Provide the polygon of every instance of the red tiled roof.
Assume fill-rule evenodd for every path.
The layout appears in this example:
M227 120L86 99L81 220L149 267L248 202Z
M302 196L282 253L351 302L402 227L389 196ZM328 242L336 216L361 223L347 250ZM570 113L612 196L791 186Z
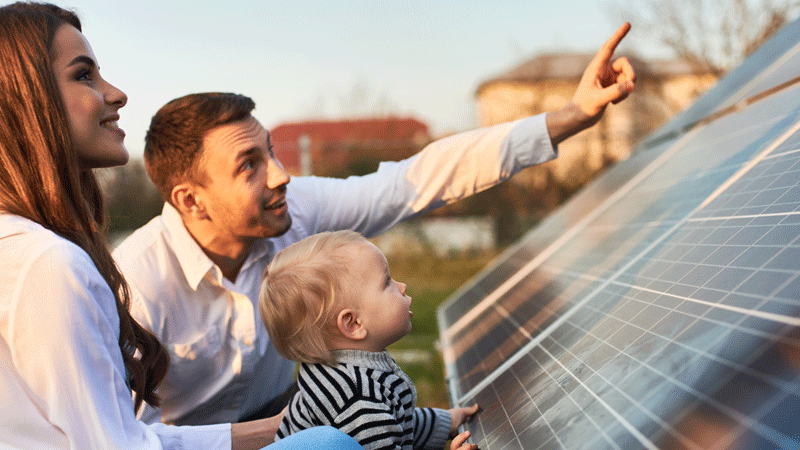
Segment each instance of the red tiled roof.
M378 118L374 119L348 120L342 121L313 121L281 124L272 129L270 136L272 143L283 142L296 142L302 134L307 134L313 141L337 142L371 140L410 140L416 138L421 133L428 133L427 125L413 118Z
M313 152L325 144L346 143L377 144L382 147L389 147L406 146L412 143L427 143L430 139L428 127L425 123L413 118L402 118L391 117L383 118L333 121L311 121L279 124L270 131L270 140L273 145L276 156L283 164L290 173L299 173L299 140L302 135L307 135L310 140Z

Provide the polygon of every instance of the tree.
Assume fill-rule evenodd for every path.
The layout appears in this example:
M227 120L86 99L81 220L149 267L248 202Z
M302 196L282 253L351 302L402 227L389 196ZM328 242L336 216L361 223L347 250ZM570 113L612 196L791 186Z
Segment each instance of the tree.
M101 169L96 171L104 196L109 218L109 232L112 238L117 233L129 232L144 225L152 218L161 213L163 202L158 190L147 175L143 162L139 160L132 160L125 166Z
M800 12L800 0L611 0L608 9L614 20L622 19L633 23L632 36L642 43L650 43L670 49L676 56L686 59L700 70L707 71L719 77L740 63L746 56L759 47L783 26L796 18Z

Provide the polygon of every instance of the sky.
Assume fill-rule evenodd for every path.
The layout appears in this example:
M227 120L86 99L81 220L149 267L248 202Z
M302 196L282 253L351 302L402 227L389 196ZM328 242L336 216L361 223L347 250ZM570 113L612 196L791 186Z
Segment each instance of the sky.
M144 136L152 115L167 101L189 93L213 91L237 92L252 97L256 103L255 117L268 129L289 121L362 117L379 113L415 117L427 123L435 136L477 127L475 92L479 84L542 52L563 51L595 52L622 22L611 15L608 0L511 1L505 0L401 1L375 0L50 0L77 12L83 23L83 31L93 49L104 77L127 94L129 103L121 110L120 126L127 132L126 145L132 158L141 158ZM623 45L633 46L629 35Z

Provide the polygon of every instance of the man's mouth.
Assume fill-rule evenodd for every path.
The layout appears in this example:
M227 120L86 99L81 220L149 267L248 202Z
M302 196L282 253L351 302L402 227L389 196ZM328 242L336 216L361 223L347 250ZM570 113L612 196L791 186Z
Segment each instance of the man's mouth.
M276 215L282 215L286 213L288 209L288 206L285 200L286 199L282 199L278 201L270 204L265 203L263 206L263 210L271 212Z

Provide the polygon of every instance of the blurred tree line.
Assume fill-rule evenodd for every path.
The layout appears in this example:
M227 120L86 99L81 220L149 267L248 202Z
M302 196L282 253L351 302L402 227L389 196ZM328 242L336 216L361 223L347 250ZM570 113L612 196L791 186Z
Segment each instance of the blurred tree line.
M150 179L141 160L131 160L126 166L95 170L103 192L109 216L109 225L108 234L113 237L120 233L124 233L139 228L161 212L163 204L159 191Z

